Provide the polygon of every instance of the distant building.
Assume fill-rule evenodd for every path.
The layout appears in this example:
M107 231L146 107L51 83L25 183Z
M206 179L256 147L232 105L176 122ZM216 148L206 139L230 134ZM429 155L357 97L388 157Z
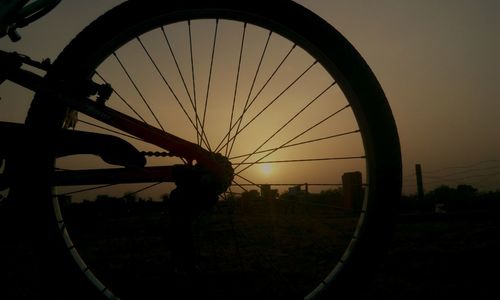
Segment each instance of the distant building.
M301 190L301 186L300 185L296 185L296 186L291 187L288 189L288 193L291 195L296 195L300 194Z
M295 195L308 194L308 184L306 183L304 184L304 189L302 189L302 185L297 185L289 188L288 191L289 194L291 195Z
M271 189L271 185L267 184L265 184L260 186L261 192L261 197L265 200L273 200L277 199L279 194L277 189Z

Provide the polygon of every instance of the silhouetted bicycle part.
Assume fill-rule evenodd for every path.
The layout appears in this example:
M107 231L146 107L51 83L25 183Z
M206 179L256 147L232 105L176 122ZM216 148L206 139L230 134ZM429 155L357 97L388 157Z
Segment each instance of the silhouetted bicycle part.
M13 64L5 77L37 92L25 123L36 138L29 139L31 145L39 145L36 154L23 153L30 158L16 163L21 173L31 171L24 182L34 189L22 192L19 198L40 198L48 201L32 201L41 213L34 216L47 241L41 245L41 252L56 275L62 297L77 297L68 293L96 293L90 297L142 299L159 295L187 295L191 292L222 298L301 298L314 299L326 294L349 294L357 292L383 251L401 187L401 160L396 126L382 90L367 65L352 46L330 25L304 8L290 1L279 1L271 8L263 0L244 3L232 1L197 1L166 3L129 1L111 10L90 25L71 42L52 65L36 64L29 59L13 54L21 63ZM63 204L71 195L76 203L85 200L90 187L116 189L119 183L147 183L143 186L126 187L127 191L152 192L153 186L170 195L173 202L160 212L157 203L139 219L131 211L118 213L123 207L138 208L137 202L126 206L110 206L113 213L90 209L88 203ZM122 154L122 146L112 147L74 145L71 150L57 147L60 128L76 124L77 131L93 131L92 140L112 143L113 138L123 140L123 147L139 149L123 159L109 160L109 153ZM358 196L339 197L342 175L360 170L361 183L355 184ZM109 168L109 163L126 165L138 152L146 156L146 167ZM49 70L44 79L21 69L22 63ZM191 256L195 273L176 269L176 259L187 265ZM95 159L77 154L95 153L104 160Z
M18 28L22 28L28 25L47 14L49 12L59 4L61 0L38 0L34 1L24 0L2 0L0 3L3 7L0 7L0 38L8 35L11 40L15 42L20 40L20 36L16 31Z

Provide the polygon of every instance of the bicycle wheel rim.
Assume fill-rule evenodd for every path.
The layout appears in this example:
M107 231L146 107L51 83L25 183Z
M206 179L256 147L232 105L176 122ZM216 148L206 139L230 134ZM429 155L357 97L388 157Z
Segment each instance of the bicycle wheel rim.
M338 260L322 278L319 284L309 288L313 292L306 292L304 296L312 298L321 293L322 290L339 280L346 273L344 264L357 265L348 269L359 271L367 267L378 251L373 250L374 254L368 255L363 248L371 247L386 235L384 231L388 229L390 212L394 207L394 201L397 197L399 150L392 117L380 88L359 56L337 32L331 30L327 24L310 15L302 19L314 21L317 27L322 28L335 42L333 46L305 35L301 26L297 26L289 20L305 11L287 2L289 13L288 17L277 17L276 12L271 10L265 12L256 5L242 5L225 3L216 5L200 3L186 5L176 4L167 9L160 6L154 15L145 10L138 12L141 8L133 5L123 9L137 12L138 20L117 21L120 25L131 24L126 30L112 29L98 38L99 47L95 49L75 50L97 32L92 27L82 34L80 38L81 44L77 41L68 47L55 64L60 70L53 72L78 77L88 77L97 66L103 64L108 53L113 53L128 40L162 23L177 23L187 14L195 20L216 16L222 21L243 19L251 24L272 28L274 34L293 38L297 45L304 47L324 65L329 73L334 75L335 83L341 87L344 94L359 126L366 164L364 179L365 196L358 220L349 243L344 246L345 250ZM333 61L332 57L347 57L347 61L354 64L347 67L341 60ZM97 28L108 22L111 16L97 21L93 27ZM115 17L136 17L115 12ZM370 109L374 109L375 113L369 114ZM343 131L338 134L358 131ZM82 61L80 55L87 58ZM374 123L381 127L374 128Z

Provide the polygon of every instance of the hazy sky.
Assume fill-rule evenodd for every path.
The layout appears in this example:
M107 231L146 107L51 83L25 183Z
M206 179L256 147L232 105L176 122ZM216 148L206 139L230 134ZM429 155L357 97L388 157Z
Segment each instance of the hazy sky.
M398 127L402 146L404 166L404 191L411 194L415 189L414 167L416 163L422 164L426 191L441 183L453 186L460 183L471 184L483 190L500 189L500 19L500 2L496 0L376 0L368 1L346 0L301 0L297 1L317 13L337 28L358 50L369 64L381 83L390 102ZM121 1L80 0L64 0L54 11L33 26L20 30L23 39L14 45L6 39L0 41L0 48L27 54L36 59L48 57L54 59L71 38L92 20ZM0 117L12 120L22 120L25 108L29 103L29 94L7 84L0 88Z

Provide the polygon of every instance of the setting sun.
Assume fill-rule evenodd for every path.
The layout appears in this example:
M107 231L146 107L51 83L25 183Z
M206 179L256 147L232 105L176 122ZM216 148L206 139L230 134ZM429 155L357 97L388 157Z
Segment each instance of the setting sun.
M265 163L260 166L260 168L261 172L265 175L267 176L271 174L272 173L272 169L273 169L271 164L267 163Z

